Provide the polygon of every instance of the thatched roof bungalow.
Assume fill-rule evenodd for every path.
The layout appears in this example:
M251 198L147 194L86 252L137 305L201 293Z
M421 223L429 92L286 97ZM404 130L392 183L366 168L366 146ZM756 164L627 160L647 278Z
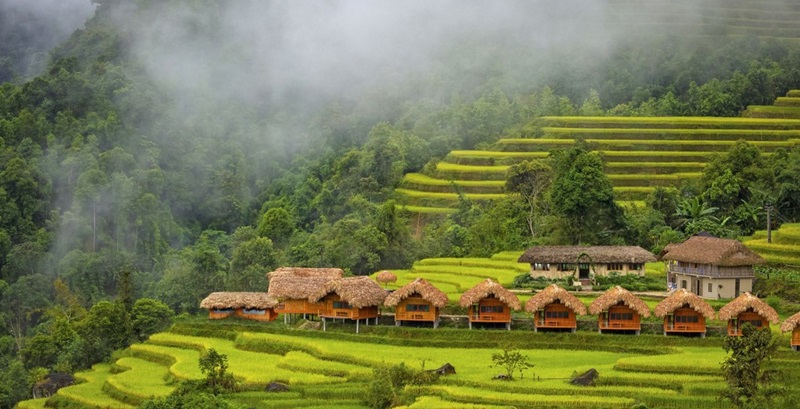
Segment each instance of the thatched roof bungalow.
M528 249L519 257L518 262L531 264L531 277L543 277L552 279L572 276L577 280L589 280L591 275L600 276L605 276L615 272L625 275L630 274L644 275L644 263L657 261L655 255L638 246L535 246Z
M554 284L552 284L530 298L525 305L525 311L534 313L534 326L536 333L540 329L568 329L574 332L577 327L577 322L576 315L585 315L587 310L584 304L576 297L564 289Z
M612 330L633 331L638 335L641 329L641 317L650 317L650 312L649 307L641 300L630 292L619 286L615 286L593 301L589 308L589 312L594 315L598 315L599 332L601 333L605 330Z
M422 278L418 278L413 281L389 294L384 303L385 306L391 307L395 307L395 322L397 326L401 325L402 321L432 322L434 328L438 328L440 309L448 304L449 300L446 294Z
M468 290L461 296L459 304L463 307L469 309L468 318L470 330L473 322L494 323L506 323L506 328L510 330L511 318L511 309L516 310L520 310L521 304L516 295L503 287L498 283L490 279L486 279L472 288Z
M391 282L396 282L397 280L397 276L393 273L391 271L385 270L376 274L375 279L376 281L385 285Z
M282 267L266 275L269 281L268 294L279 300L279 304L276 308L276 312L287 315L289 314L318 315L321 306L315 303L309 302L308 298L329 281L342 278L343 270L336 268L313 268L291 267Z
M704 298L710 299L738 297L741 293L751 291L754 277L753 265L766 263L764 259L737 240L725 239L709 236L696 235L679 244L667 248L661 259L669 262L668 277L673 288L684 288Z
M368 324L370 318L374 318L377 324L378 312L378 307L384 303L388 293L381 286L368 277L364 276L343 278L329 281L309 296L308 301L314 303L322 304L319 315L323 318L323 325L326 329L326 318L356 320L356 332L359 332L359 323L361 319L366 319Z
M201 301L200 308L209 309L209 319L217 319L226 318L232 315L236 315L244 318L265 321L272 321L277 317L277 313L273 309L279 303L276 299L263 292L213 292Z
M714 309L700 297L684 289L681 289L674 292L669 296L658 304L655 309L655 315L664 319L664 334L675 333L692 333L699 334L704 338L706 333L706 320L714 319L716 315Z
M791 345L792 349L796 351L800 351L800 311L787 319L782 323L781 328L781 332L792 332Z
M728 335L733 336L738 336L742 335L742 327L745 323L749 323L755 327L761 329L769 329L769 323L778 324L779 317L776 311L766 303L757 297L747 292L746 292L721 308L719 312L719 319L728 321Z

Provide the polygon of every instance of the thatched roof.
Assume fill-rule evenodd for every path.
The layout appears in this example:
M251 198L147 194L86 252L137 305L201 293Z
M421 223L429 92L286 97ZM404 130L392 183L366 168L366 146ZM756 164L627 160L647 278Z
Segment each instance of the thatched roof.
M515 294L501 286L500 284L490 279L489 278L463 293L460 299L460 305L463 307L468 307L475 303L476 303L483 299L494 296L514 310L520 310L521 304L518 298Z
M793 331L800 323L800 311L787 319L783 322L780 328L782 332L786 332Z
M607 311L609 307L620 304L620 302L629 307L643 317L650 317L650 311L647 305L637 297L625 289L619 286L612 287L599 297L593 301L589 308L589 312L594 315L598 315L603 311Z
M564 289L555 284L552 284L530 298L525 305L525 311L532 312L536 311L554 302L559 302L571 309L578 315L585 315L587 311L585 305L576 297Z
M384 305L394 307L398 305L403 299L407 298L415 293L420 295L426 301L430 302L433 306L441 308L447 305L449 300L446 294L422 278L417 279L391 293L385 300Z
M376 274L375 280L381 283L396 282L397 280L397 276L393 273L391 271L385 270Z
M590 258L593 263L643 263L656 261L656 257L648 251L638 246L535 246L528 249L519 257L518 262L529 263L576 263L580 255L585 254Z
M740 242L736 240L702 236L693 236L682 243L670 248L663 256L662 259L693 263L733 267L734 266L745 266L765 263L764 259L756 253L749 249Z
M310 268L288 267L282 267L267 274L269 285L268 293L272 296L281 299L305 299L317 291L326 283L332 280L341 278L343 274L342 270L338 268Z
M200 304L201 308L208 309L242 308L253 309L266 309L275 307L278 303L276 299L270 296L265 292L214 292L207 296Z
M361 308L382 305L388 293L378 284L368 277L364 276L342 278L329 281L308 297L309 302L317 302L330 293L336 293L344 301L356 308Z
M719 318L722 320L728 320L736 317L741 313L750 309L774 324L779 323L779 316L775 310L759 298L750 294L749 292L745 292L720 309L719 314Z
M663 317L686 305L702 315L707 319L714 319L716 315L714 309L705 301L697 295L690 292L685 289L681 289L674 292L669 296L658 304L655 309L655 315L658 317Z

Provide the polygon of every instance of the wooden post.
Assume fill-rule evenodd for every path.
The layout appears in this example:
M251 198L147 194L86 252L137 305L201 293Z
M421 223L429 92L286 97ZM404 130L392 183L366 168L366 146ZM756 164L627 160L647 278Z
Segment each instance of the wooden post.
M356 319L356 332L358 335L359 331L359 327L360 319Z
M326 331L326 318L324 317L322 317L323 325L323 331Z

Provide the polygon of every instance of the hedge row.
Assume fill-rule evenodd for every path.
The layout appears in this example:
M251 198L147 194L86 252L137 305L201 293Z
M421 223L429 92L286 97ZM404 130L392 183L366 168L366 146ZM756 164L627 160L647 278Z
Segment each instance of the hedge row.
M800 130L780 130L716 129L688 129L674 128L670 129L648 128L567 128L543 127L544 136L550 138L614 139L651 139L655 137L665 140L723 140L736 141L742 139L750 141L781 141L800 137ZM795 99L800 101L800 97Z
M537 127L542 126L584 128L665 128L710 129L772 129L777 130L800 129L800 120L785 121L770 119L733 118L705 117L592 117L564 116L560 117L551 116L539 118L531 123Z

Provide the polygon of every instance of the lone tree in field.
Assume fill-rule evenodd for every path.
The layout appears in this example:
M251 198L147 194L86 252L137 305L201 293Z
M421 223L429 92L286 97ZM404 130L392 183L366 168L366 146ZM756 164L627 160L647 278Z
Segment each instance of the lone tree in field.
M227 391L231 391L235 390L235 380L232 374L227 372L228 364L227 359L227 355L218 353L215 349L211 348L199 359L199 367L202 373L206 376L205 385L211 393L215 395Z
M761 330L747 323L742 327L742 337L730 336L725 338L723 348L732 354L720 365L729 388L722 393L722 397L728 399L736 406L740 408L754 408L769 407L770 398L778 391L768 386L770 373L764 369L765 364L769 362L778 345L773 341L771 332L768 328Z
M502 352L492 354L493 367L500 367L504 369L506 373L506 380L513 380L513 374L519 371L521 375L524 370L534 367L535 365L529 362L528 357L520 352L515 346L509 345L502 346Z

